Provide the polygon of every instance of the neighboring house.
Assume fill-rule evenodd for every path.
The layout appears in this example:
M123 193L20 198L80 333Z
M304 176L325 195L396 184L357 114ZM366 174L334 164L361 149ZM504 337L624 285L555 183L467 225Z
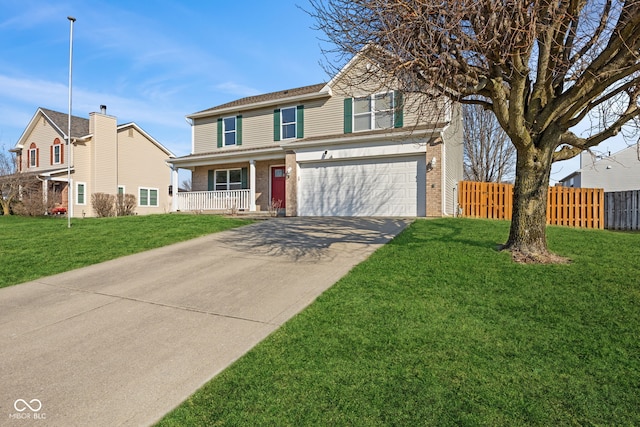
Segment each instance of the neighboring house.
M607 156L593 156L587 152L583 152L580 157L581 168L559 181L562 186L580 188L603 188L605 192L610 192L634 190L640 190L640 152L638 145L634 145Z
M101 112L90 113L89 119L73 116L71 122L71 148L66 144L69 115L43 108L38 109L12 151L16 153L19 172L35 173L42 183L44 197L54 195L59 198L61 207L67 210L73 217L95 216L91 205L91 194L104 193L115 195L119 193L135 195L137 200L136 214L144 214L168 212L171 205L169 191L171 172L166 157L175 157L170 151L134 123L118 125L116 117L106 114L106 106L101 106ZM70 170L72 204L68 204L68 174Z
M189 115L192 125L192 149L190 155L169 160L174 169L173 186L177 187L177 168L192 170L192 192L180 193L174 200L174 210L221 210L272 211L277 208L288 216L393 216L410 217L451 215L455 213L457 183L462 179L463 163L462 126L459 106L443 97L419 102L415 95L382 88L380 84L372 81L354 87L351 75L368 64L357 55L329 82L244 98ZM430 111L427 119L409 107L417 105Z

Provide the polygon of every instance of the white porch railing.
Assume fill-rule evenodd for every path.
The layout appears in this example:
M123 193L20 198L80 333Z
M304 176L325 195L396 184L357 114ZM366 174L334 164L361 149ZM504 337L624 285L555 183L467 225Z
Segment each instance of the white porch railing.
M178 210L183 211L210 210L244 210L249 211L251 206L251 192L248 188L243 190L211 191L181 192L177 193L178 201Z

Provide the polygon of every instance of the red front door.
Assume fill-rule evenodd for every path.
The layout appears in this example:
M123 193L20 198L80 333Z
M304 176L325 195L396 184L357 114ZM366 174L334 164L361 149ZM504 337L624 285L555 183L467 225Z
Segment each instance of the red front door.
M271 167L271 203L275 202L280 201L280 207L285 209L285 192L286 174L284 166L280 166L276 167Z

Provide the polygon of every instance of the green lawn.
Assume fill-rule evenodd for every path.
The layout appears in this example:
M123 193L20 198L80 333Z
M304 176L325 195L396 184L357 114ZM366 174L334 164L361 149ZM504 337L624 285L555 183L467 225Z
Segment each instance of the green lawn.
M14 216L0 216L0 288L127 255L239 226L251 223L244 219L207 215L163 215L135 216L115 218L101 218L73 219L70 230L66 218L49 217L45 218L29 218Z
M238 426L291 426L314 425L485 426L640 425L640 234L550 227L548 234L551 250L574 260L570 265L515 265L507 253L496 253L496 246L507 239L508 222L461 219L420 220L356 268L301 313L191 397L159 423L163 426L221 425Z

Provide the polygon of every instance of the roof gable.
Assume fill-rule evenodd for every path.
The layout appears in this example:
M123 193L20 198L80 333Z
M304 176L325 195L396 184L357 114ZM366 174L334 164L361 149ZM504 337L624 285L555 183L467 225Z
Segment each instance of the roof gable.
M67 114L44 108L39 107L20 137L14 146L14 150L22 148L25 142L25 140L32 132L41 117L48 121L51 125L60 135L63 139L67 139L68 118ZM89 120L76 116L72 116L71 125L71 136L77 138L85 136L89 134Z
M169 157L172 158L176 157L174 153L164 146L136 124L136 123L132 122L121 125L117 126L117 132L125 130L128 128L132 128L134 129L145 138Z
M66 136L66 133L68 129L68 114L44 108L39 108L39 110ZM89 119L71 115L71 138L77 138L85 136L89 134Z

